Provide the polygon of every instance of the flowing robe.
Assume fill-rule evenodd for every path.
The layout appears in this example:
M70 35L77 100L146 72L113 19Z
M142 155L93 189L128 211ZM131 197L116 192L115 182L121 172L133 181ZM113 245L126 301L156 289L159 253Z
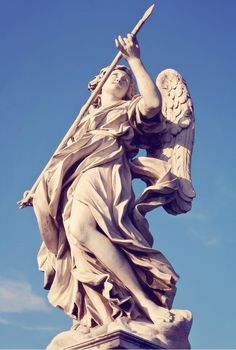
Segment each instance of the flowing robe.
M54 156L34 195L33 204L42 236L43 243L38 255L39 269L45 273L45 288L49 290L48 297L52 305L62 308L64 312L88 327L102 324L100 306L114 319L125 316L135 320L144 317L144 313L135 303L130 290L90 251L73 239L70 233L70 214L73 201L77 200L88 206L97 224L98 230L109 238L112 243L123 253L134 270L141 285L146 293L156 304L170 308L175 294L175 284L178 278L171 265L160 252L152 248L152 238L145 216L146 212L158 206L167 204L173 199L178 180L172 176L168 164L157 159L144 157L133 159L134 154L137 153L137 140L140 136L148 139L150 135L157 134L162 128L162 124L155 118L148 120L139 113L138 103L141 97L137 96L131 101L121 101L107 107L100 107L82 118L72 143ZM143 179L148 185L141 196L136 202L132 187L132 180L134 176Z

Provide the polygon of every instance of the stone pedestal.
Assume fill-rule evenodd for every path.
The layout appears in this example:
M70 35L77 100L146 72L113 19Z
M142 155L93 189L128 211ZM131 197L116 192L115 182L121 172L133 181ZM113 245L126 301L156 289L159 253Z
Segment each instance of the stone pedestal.
M60 333L54 337L48 346L47 350L102 350L125 349L191 349L188 339L189 332L191 327L192 317L190 312L185 311L185 317L182 316L183 310L180 315L174 310L176 318L173 322L164 322L161 319L158 325L149 322L128 320L124 318L120 318L110 324L96 327L90 329L81 325L77 328L73 328L67 331ZM186 318L189 314L189 319Z
M88 349L93 350L101 350L124 349L164 349L151 342L136 335L120 330L119 331L115 331L102 336L96 337L85 341L76 345L65 347L64 350L84 350Z

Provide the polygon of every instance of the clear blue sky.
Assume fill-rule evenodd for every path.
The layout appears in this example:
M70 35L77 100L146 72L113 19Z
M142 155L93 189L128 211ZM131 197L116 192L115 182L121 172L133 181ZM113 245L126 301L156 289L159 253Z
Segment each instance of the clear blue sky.
M114 38L119 34L126 35L153 1L145 0L89 0L85 1L73 0L0 0L0 63L1 169L1 207L0 302L0 348L44 348L54 335L69 328L71 322L60 310L56 310L47 303L46 293L43 289L43 275L37 271L36 256L41 240L32 208L19 210L16 205L24 190L30 188L88 97L87 82L97 73L100 68L109 64L116 53ZM194 320L190 338L193 348L236 348L235 327L236 306L235 255L236 232L235 217L235 136L236 122L235 109L236 93L235 0L160 0L152 16L138 36L144 63L154 80L162 69L171 67L177 69L186 79L194 102L196 114L196 137L192 168L193 179L197 195L191 213L174 218L160 209L151 213L148 217L155 240L155 246L167 256L181 277L174 306L178 308L189 309L193 312ZM140 190L139 185L135 184L136 191Z

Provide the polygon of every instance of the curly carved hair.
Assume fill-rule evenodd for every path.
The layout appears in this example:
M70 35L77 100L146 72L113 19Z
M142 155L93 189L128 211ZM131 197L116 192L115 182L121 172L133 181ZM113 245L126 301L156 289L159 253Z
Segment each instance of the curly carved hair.
M124 71L129 75L130 79L130 85L126 95L123 98L123 100L131 100L137 93L137 86L135 81L132 75L132 73L131 69L126 66L122 65L116 65L114 69L115 70L120 70ZM92 80L89 82L88 87L88 91L93 92L104 75L109 67L110 66L102 68L98 75ZM100 107L101 103L101 99L100 94L99 94L93 103L93 107L96 108Z

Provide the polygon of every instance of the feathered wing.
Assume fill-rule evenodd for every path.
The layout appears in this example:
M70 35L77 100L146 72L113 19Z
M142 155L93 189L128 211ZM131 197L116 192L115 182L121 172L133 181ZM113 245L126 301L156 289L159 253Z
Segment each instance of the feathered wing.
M153 157L166 161L171 165L171 173L178 178L178 188L172 201L166 205L163 206L167 212L175 215L189 211L191 207L192 200L195 196L195 192L191 180L191 159L194 137L194 114L192 101L185 81L181 75L176 71L172 69L166 69L159 74L156 80L156 83L162 95L162 116L166 125L164 131L157 136L162 140L159 147L150 149L147 155Z

